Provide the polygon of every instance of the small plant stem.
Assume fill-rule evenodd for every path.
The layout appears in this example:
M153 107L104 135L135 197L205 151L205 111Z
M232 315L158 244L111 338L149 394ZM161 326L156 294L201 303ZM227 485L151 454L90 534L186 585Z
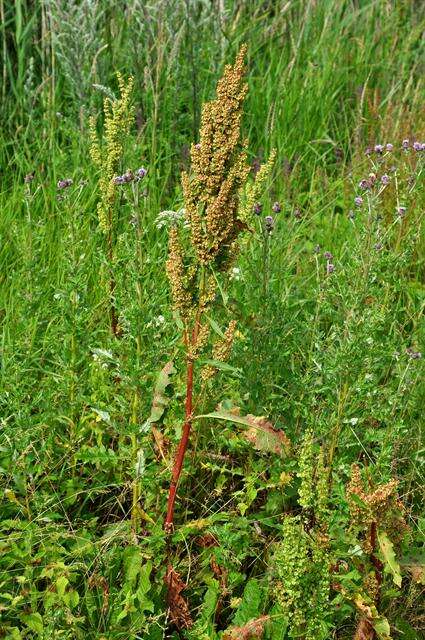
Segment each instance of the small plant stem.
M136 220L136 232L137 236L136 247L137 266L136 267L137 273L141 274L142 268L141 227L139 203L139 184L133 185L132 189L133 195L133 210ZM132 491L132 495L131 518L133 535L136 536L139 530L141 521L140 515L141 515L139 504L140 496L140 485L139 474L136 472L133 482ZM134 469L137 470L138 444L136 433L136 426L138 421L139 405L139 389L135 384L132 407L131 424L133 427L133 431L131 435L132 452L134 463ZM139 372L142 350L142 337L140 331L136 337L137 372ZM142 282L140 277L136 284L136 292L138 300L140 312L143 308Z
M109 281L109 298L110 310L111 328L112 334L117 338L119 333L118 326L118 320L114 297L116 285L113 270L114 251L113 250L113 232L112 207L109 210L109 218L107 242L107 247L109 267L110 272Z
M263 241L263 295L265 299L268 296L269 284L270 256L270 236L267 231L263 231L264 236Z

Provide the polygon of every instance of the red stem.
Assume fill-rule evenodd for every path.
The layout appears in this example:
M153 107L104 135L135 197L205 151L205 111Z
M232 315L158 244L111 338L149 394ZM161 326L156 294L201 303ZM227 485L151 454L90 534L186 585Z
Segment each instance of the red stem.
M164 524L164 528L167 533L171 533L174 525L174 508L177 488L188 444L192 422L193 394L194 360L190 352L191 347L195 346L199 330L200 320L200 312L198 312L190 343L186 332L185 331L184 339L188 352L187 362L186 385L185 418L182 433L173 467L169 491L167 506L167 513Z
M194 365L193 360L188 359L187 366L186 396L185 409L185 421L172 472L172 478L170 484L167 508L167 512L164 527L167 532L171 532L173 528L174 516L174 507L178 482L180 477L184 459L187 448L190 433L192 418L193 386L193 375Z

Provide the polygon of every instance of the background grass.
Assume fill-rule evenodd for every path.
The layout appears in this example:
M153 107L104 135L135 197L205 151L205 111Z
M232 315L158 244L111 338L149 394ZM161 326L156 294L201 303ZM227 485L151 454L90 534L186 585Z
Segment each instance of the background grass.
M232 60L242 41L248 43L248 94L243 125L253 165L277 148L277 160L262 212L267 215L276 199L283 205L267 247L260 217L245 244L218 319L238 318L239 334L230 369L222 374L205 412L221 401L255 415L266 415L298 445L308 426L333 459L332 502L338 512L351 462L360 460L378 482L398 476L417 548L424 538L420 510L423 470L421 362L407 357L405 349L424 350L423 160L399 155L401 186L372 204L385 223L369 227L364 214L348 217L359 180L371 171L363 149L378 142L400 145L402 138L420 140L424 133L424 5L413 0L232 1L132 0L120 6L108 0L0 3L2 98L0 225L1 415L2 527L2 631L6 637L166 638L165 606L162 587L164 543L161 529L172 448L178 439L183 384L178 326L170 309L165 270L167 232L155 225L159 211L182 207L179 175L189 162L189 146L197 137L202 103L211 97L224 63ZM242 598L249 577L269 579L269 547L278 537L282 513L294 510L296 486L282 488L280 473L294 473L297 460L277 461L251 450L233 429L205 421L198 429L186 475L178 523L211 517L211 531L220 542L221 561L231 574L231 598ZM88 153L88 115L100 112L105 91L117 92L115 71L135 77L135 122L126 148L123 169L145 165L149 171L136 208L128 190L120 206L115 267L122 339L110 336L104 289L106 267L102 236L96 223L97 177ZM204 626L196 637L215 638L207 595L215 578L188 528L175 537L182 571L192 583L191 605ZM142 426L148 417L157 373L170 358L176 362L173 396L161 429L165 439L166 461ZM395 637L420 637L424 616L418 607L419 585L408 585L384 602ZM143 528L136 537L128 525L136 461L143 451L144 469L140 479ZM346 605L327 619L329 637L352 638L355 613ZM229 595L216 629L266 612L265 600L237 618ZM405 203L410 211L402 232L391 216L396 206ZM147 577L128 568L152 563L151 591L143 590ZM324 250L334 254L335 277L326 279ZM72 177L73 191L62 199L56 181ZM375 233L385 233L384 252L373 251ZM25 185L24 176L34 171L34 181Z

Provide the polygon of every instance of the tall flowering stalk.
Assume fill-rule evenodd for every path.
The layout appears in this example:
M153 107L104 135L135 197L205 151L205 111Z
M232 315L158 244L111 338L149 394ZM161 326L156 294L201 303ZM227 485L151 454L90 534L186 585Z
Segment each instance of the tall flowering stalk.
M185 212L189 227L188 238L184 237L180 229L175 225L170 229L167 269L175 309L179 314L183 324L183 338L186 354L186 391L184 424L173 467L164 528L168 533L173 530L176 493L190 436L193 418L194 396L194 375L197 361L210 342L207 314L214 305L218 277L229 270L237 254L239 236L246 227L246 208L241 203L241 195L247 181L249 170L246 153L246 142L241 140L240 129L243 103L247 92L247 86L244 80L246 47L242 46L233 65L227 65L217 87L217 98L203 105L199 142L191 146L191 171L182 175ZM212 347L212 361L224 361L229 357L236 327L235 321L231 320L223 335ZM203 367L200 373L203 385L214 376L217 370L213 363Z
M113 270L114 252L114 213L117 197L117 189L122 177L117 175L120 171L126 138L133 120L133 110L131 106L131 96L134 82L131 76L126 82L121 74L117 73L118 84L120 96L116 99L112 100L107 96L104 101L104 139L99 139L96 128L96 117L91 117L90 122L90 137L91 141L90 154L93 162L99 171L98 185L99 195L99 201L97 206L99 225L106 239L106 250L110 273L109 278L109 292L111 324L111 329L114 336L119 334L117 311L115 305L115 279Z

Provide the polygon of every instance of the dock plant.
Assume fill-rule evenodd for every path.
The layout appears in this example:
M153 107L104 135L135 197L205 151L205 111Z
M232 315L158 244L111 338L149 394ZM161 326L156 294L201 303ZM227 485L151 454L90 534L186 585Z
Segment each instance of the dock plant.
M218 297L222 281L238 255L240 234L249 229L248 222L250 204L271 168L270 162L258 172L255 186L251 185L243 197L250 170L247 158L247 142L241 138L242 107L248 89L244 79L246 46L242 46L233 65L227 65L217 87L217 97L203 105L199 141L191 145L191 170L182 174L185 215L188 225L188 233L184 234L175 223L170 229L167 268L174 308L181 321L186 363L185 415L181 438L177 449L168 496L165 531L173 531L176 493L192 428L195 386L203 389L217 372L217 364L229 359L237 324L232 317L218 340L210 339L211 328L210 317ZM207 353L210 348L210 361L199 370L197 364L201 355Z
M123 176L118 175L121 171L124 152L124 145L133 120L133 110L131 104L131 96L134 82L132 76L126 81L121 74L117 72L117 77L119 88L119 97L106 96L103 103L104 121L104 136L99 139L96 128L96 117L92 116L90 120L90 133L91 143L90 152L91 158L99 173L98 184L99 200L97 206L98 219L100 229L105 239L105 251L109 274L108 294L111 329L114 335L119 335L118 316L115 301L115 293L116 279L114 275L114 248L116 231L115 218L119 190L119 185L123 184ZM126 172L126 176L132 177L132 173Z

